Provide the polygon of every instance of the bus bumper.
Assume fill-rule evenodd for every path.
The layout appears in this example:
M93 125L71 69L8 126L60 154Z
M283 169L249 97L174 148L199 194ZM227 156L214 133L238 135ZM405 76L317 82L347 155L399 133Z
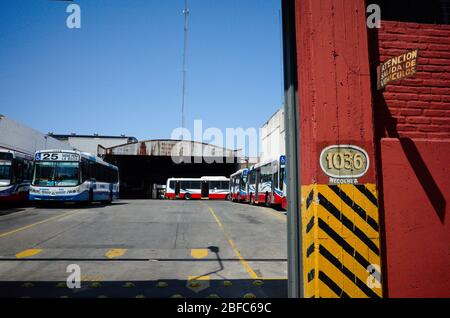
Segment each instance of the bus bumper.
M29 193L29 200L32 201L48 201L69 202L78 202L87 201L89 198L89 191L85 191L85 192L79 194L71 195L42 195Z

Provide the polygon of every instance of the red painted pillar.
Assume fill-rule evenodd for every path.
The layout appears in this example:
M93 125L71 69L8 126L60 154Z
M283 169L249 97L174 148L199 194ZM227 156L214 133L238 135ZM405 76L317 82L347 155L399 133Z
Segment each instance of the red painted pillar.
M305 297L382 297L380 236L374 150L374 136L365 7L365 0L296 0L296 18L300 145L300 164L302 188L302 234L304 293Z

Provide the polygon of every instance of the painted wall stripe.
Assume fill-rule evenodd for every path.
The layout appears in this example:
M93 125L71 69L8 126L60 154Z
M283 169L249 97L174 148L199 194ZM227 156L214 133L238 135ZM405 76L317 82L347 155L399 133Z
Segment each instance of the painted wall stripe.
M375 220L371 217L367 215L363 208L362 208L351 199L342 189L335 185L330 185L329 188L352 209L377 232L379 231L379 227L377 221Z
M358 189L361 193L365 195L368 200L375 206L378 207L378 201L377 199L371 191L364 185L355 185L356 189Z
M329 201L320 193L318 193L318 196L321 207L322 206L329 212L346 227L351 231L363 242L377 255L381 254L378 247L360 228L356 227L354 223L344 215Z
M306 252L306 257L309 258L310 256L314 251L315 246L313 242L308 248Z
M314 190L311 190L306 200L306 209L308 210L313 200L314 192Z
M332 290L338 297L343 298L349 298L349 295L344 291L329 277L322 271L319 271L319 274L318 278Z
M356 261L365 269L366 269L372 264L366 259L357 251L349 244L347 243L345 239L339 236L334 230L330 228L326 222L319 218L319 228L323 230L325 232L340 246L350 255L353 256ZM376 273L379 274L381 273Z
M312 216L306 227L306 233L308 234L311 230L313 228L315 219L313 215L313 218Z
M376 294L373 290L368 287L366 283L362 282L351 270L346 267L335 257L322 245L320 245L319 248L319 253L323 256L332 264L338 269L363 292L369 297L374 298L379 298L380 296Z
M315 271L313 268L308 274L307 277L308 275L308 282L310 282L314 279Z

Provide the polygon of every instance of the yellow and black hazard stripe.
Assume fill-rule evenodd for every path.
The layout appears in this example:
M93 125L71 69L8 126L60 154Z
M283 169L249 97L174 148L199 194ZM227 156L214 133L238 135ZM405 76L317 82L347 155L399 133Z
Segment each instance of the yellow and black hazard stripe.
M355 297L360 298L364 297L377 298L382 297L381 278L380 270L381 266L380 237L378 206L378 197L375 184L353 185L314 185L302 186L302 203L304 291L306 297Z

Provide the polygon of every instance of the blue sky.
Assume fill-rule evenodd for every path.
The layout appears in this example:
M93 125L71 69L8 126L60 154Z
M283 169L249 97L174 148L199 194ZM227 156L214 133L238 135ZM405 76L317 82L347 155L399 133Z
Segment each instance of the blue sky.
M115 135L123 133L142 139L169 138L173 129L180 126L182 72L183 20L184 0L75 0L81 7L81 29L67 29L66 24L68 2L41 0L2 0L0 14L0 113L44 132L90 134L94 133ZM279 10L280 0L190 0L190 25L187 73L186 121L188 128L192 128L194 119L203 119L203 127L234 128L260 127L282 104L281 82L282 76Z

